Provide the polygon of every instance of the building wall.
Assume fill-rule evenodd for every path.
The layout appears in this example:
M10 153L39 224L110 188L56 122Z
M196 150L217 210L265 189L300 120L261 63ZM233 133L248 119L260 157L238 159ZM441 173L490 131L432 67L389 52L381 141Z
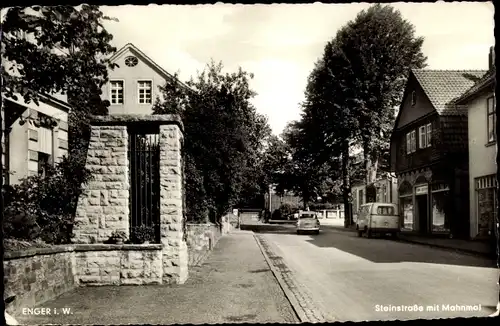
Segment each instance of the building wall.
M366 203L366 185L362 184L363 185L357 185L352 187L351 191L353 199L352 205L353 213L353 218L356 222L359 209L362 204Z
M376 201L379 202L393 203L396 204L398 203L398 196L397 187L398 183L397 178L384 177L375 181L374 184L377 188L376 197ZM353 218L356 222L358 212L361 205L367 203L367 195L366 193L367 189L366 185L362 184L358 184L352 187L351 191L353 198L352 204L353 210ZM385 187L385 194L384 191L384 185Z
M40 101L38 106L33 102L26 104L20 96L17 101L6 101L8 110L10 106L15 106L19 108L26 108L22 116L24 120L29 117L35 118L41 113L53 118L59 123L54 129L49 129L42 127L36 127L31 123L20 124L21 117L14 121L11 127L8 140L9 154L9 184L15 184L19 183L21 179L38 173L38 152L43 151L48 146L41 146L50 144L51 150L47 151L54 163L58 162L67 154L68 148L68 112L50 103L45 103Z
M158 86L164 86L165 80L158 71L143 61L141 61L141 57L137 55L132 50L127 50L114 61L120 66L112 70L108 71L110 81L114 80L124 80L124 104L111 104L108 109L110 114L151 114L153 104L156 98L160 93ZM139 104L138 99L138 80L152 80L152 104ZM125 63L125 58L131 55L136 57L140 60L137 65L133 67L128 67ZM102 99L110 101L110 82L102 87Z
M468 232L469 207L468 198L466 170L443 163L429 168L416 170L398 175L398 196L401 218L401 225L402 231L414 232L446 236L452 236L456 238L468 238ZM423 199L422 206L418 205Z
M281 205L286 204L297 207L302 208L303 205L300 197L288 194L284 195L285 196L280 196L272 192L270 197L269 193L268 192L265 196L265 206L271 213L275 211L273 210L279 209ZM269 198L271 201L270 205L269 203Z
M412 74L408 83L407 90L403 99L401 108L401 112L398 123L397 130L416 120L434 111L434 108L426 95L421 87L418 83ZM416 94L416 102L414 106L411 105L412 98L411 96L413 90Z
M475 237L478 233L478 209L477 205L478 199L475 184L475 178L496 174L497 173L496 158L496 144L487 146L487 98L493 95L491 92L482 94L470 102L468 112L469 116L468 121L469 147L469 183L470 187L469 191L470 209L470 236Z

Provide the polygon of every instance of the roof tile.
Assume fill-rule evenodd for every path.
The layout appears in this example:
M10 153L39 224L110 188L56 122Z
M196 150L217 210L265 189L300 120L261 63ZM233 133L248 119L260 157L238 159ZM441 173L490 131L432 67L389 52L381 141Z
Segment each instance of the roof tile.
M468 90L475 84L476 80L484 76L488 72L485 70L439 70L413 69L412 71L424 91L439 114L461 114L460 109L455 108L450 102Z

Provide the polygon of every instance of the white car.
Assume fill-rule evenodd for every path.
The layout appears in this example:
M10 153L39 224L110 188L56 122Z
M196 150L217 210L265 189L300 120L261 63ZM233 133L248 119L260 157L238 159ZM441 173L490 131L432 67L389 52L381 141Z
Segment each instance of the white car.
M315 212L304 211L300 211L298 217L296 227L297 234L303 234L301 233L311 232L315 234L319 234L320 230L320 223Z

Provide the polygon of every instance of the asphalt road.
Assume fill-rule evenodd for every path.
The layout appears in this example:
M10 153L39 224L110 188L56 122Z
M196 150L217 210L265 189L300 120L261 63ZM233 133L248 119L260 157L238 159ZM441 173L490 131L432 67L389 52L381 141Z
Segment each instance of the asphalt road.
M498 298L498 272L493 261L484 258L426 246L378 238L358 238L354 232L339 231L325 225L319 235L297 235L293 225L257 225L249 227L268 243L274 255L279 256L298 282L307 290L314 306L328 321L359 321L417 319L486 316L493 312ZM466 308L456 306L467 305L472 307Z

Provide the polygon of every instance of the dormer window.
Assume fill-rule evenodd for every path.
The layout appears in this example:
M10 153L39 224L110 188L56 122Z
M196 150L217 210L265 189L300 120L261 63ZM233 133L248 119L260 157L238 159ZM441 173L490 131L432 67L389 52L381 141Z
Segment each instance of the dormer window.
M411 104L413 107L416 103L416 92L414 91L412 91L411 96Z

